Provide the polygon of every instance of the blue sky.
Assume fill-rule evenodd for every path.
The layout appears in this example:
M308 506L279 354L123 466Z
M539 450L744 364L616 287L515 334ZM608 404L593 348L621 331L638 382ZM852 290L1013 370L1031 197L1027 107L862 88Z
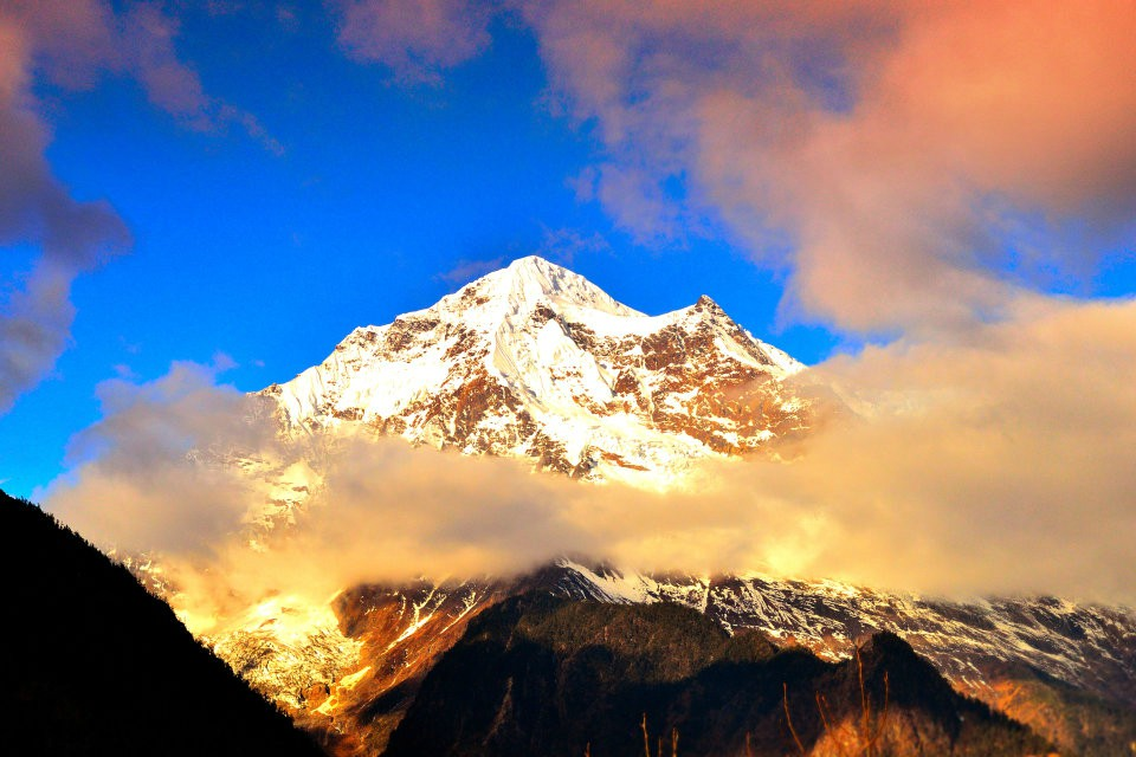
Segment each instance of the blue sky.
M833 30L790 27L788 34L832 43L824 56L787 53L793 81L753 84L769 73L732 52L729 18L697 28L673 8L659 17L574 20L601 49L600 29L615 33L623 64L599 71L554 15L442 2L444 25L419 37L375 32L334 4L297 6L285 14L227 4L164 7L158 37L173 45L156 64L150 54L68 51L65 35L18 11L2 22L26 37L29 54L16 60L24 99L3 105L31 116L50 136L43 154L50 177L76 202L107 201L134 238L128 251L75 273L71 294L76 313L66 348L0 419L0 486L28 496L64 471L68 439L101 416L94 388L108 378L153 381L177 359L208 363L223 353L236 364L221 377L241 390L256 390L319 362L353 326L388 322L398 313L427 306L465 281L461 275L534 252L565 263L631 306L653 314L681 307L708 293L745 327L808 363L902 334L938 334L1004 303L1016 287L1038 296L1129 297L1136 289L1132 250L1130 152L1113 156L1120 169L1109 186L1087 171L1084 192L1071 197L1054 189L1064 167L1018 181L1015 162L992 169L978 138L957 172L1010 203L996 222L975 215L973 197L947 212L914 204L938 190L923 179L941 166L930 161L907 174L874 174L861 222L821 223L818 218L840 218L846 203L820 202L828 177L763 126L783 117L782 130L848 128L883 165L890 154L872 134L873 95L830 71L857 65ZM20 290L44 247L35 230L4 234L0 263L1 297ZM128 29L137 5L91 3L97 17ZM197 95L154 82L153 70L173 70L201 84ZM941 241L955 236L982 245L1006 244L1010 254L969 254ZM816 102L792 112L774 92L797 85ZM835 153L831 181L840 186L856 162ZM826 296L822 282L838 268L849 295ZM927 211L925 230L879 220L891 213L908 218ZM472 24L483 40L459 55L462 23ZM141 31L118 44L165 50ZM881 31L882 49L903 59L904 50ZM895 296L871 290L881 280ZM87 71L79 85L65 73Z

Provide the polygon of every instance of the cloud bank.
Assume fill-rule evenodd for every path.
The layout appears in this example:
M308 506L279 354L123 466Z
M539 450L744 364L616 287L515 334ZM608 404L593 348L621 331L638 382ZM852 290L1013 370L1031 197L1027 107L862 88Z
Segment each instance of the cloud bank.
M233 390L216 386L211 371L181 364L154 384L107 383L102 391L106 417L77 440L75 471L51 489L45 505L92 540L135 550L157 549L224 580L225 592L251 596L303 587L319 598L356 582L522 571L566 553L590 555L640 569L703 572L759 570L794 577L836 578L877 587L951 595L1039 592L1110 601L1136 600L1129 557L1136 520L1136 475L1129 458L1136 441L1136 399L1127 383L1136 370L1136 302L1056 304L1044 300L1024 308L1011 323L992 325L951 344L900 343L833 360L813 371L811 380L837 387L859 411L823 425L788 464L753 460L709 465L688 487L659 495L613 485L585 485L551 474L533 474L524 463L412 448L399 439L352 440L301 451L277 440ZM296 525L267 540L267 551L250 550L240 534L245 508L263 494L235 467L203 465L185 457L191 448L240 451L262 459L307 453L323 471L323 485Z

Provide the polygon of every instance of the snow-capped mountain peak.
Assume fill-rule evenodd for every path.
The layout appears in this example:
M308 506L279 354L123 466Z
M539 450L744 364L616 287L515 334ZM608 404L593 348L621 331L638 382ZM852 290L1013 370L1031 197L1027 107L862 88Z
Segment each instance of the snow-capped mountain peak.
M533 255L477 279L428 308L398 316L391 324L355 329L322 364L306 370L287 384L270 386L262 394L276 398L282 423L289 433L318 433L369 430L439 447L455 447L466 453L528 457L542 467L594 480L622 479L653 488L676 483L695 460L748 453L807 427L809 407L787 380L805 367L743 329L705 295L689 307L652 317L622 304L582 276Z
M429 311L445 311L457 308L467 310L472 301L474 309L484 310L487 315L505 318L529 313L543 301L554 306L586 309L621 317L638 316L642 314L618 302L605 292L580 275L537 256L532 255L517 259L504 268L490 273L464 286L457 292L442 299Z

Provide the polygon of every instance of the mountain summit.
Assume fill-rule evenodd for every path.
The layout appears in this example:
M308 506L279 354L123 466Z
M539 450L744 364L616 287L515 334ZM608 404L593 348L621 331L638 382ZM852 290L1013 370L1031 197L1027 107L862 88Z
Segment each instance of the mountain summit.
M591 480L624 480L637 485L664 486L680 478L694 460L751 453L809 426L809 406L785 380L805 368L782 351L750 335L705 295L690 307L652 317L621 304L583 277L534 255L473 281L429 308L396 317L392 324L355 328L326 360L287 383L268 387L260 394L276 399L279 419L288 433L350 432L364 430L403 437L412 442L459 449L465 453L529 458L544 468Z
M506 267L490 273L463 287L456 293L443 298L432 310L462 302L467 290L475 290L487 306L483 312L494 320L529 311L543 299L565 307L582 307L620 317L639 316L644 315L616 301L601 289L580 275L535 255L517 259ZM498 312L500 307L505 307L506 313Z

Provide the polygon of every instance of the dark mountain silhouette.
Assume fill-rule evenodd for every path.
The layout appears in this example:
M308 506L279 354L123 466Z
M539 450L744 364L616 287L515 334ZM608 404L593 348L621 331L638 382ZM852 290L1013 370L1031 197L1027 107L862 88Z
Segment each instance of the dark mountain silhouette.
M284 716L234 676L225 664L196 642L167 605L147 592L129 572L32 504L0 493L0 574L4 581L4 620L0 625L0 753L15 755L318 755L322 752Z
M386 755L393 757L428 754L471 755L643 755L645 723L650 754L671 754L671 736L677 736L681 755L745 755L770 755L859 753L870 739L876 754L993 755L1046 754L1051 746L1027 728L958 693L899 637L881 632L864 644L858 657L838 664L826 662L800 647L778 648L756 632L732 636L699 612L674 604L618 605L560 599L536 592L511 598L481 613L424 679L419 694L390 739Z

